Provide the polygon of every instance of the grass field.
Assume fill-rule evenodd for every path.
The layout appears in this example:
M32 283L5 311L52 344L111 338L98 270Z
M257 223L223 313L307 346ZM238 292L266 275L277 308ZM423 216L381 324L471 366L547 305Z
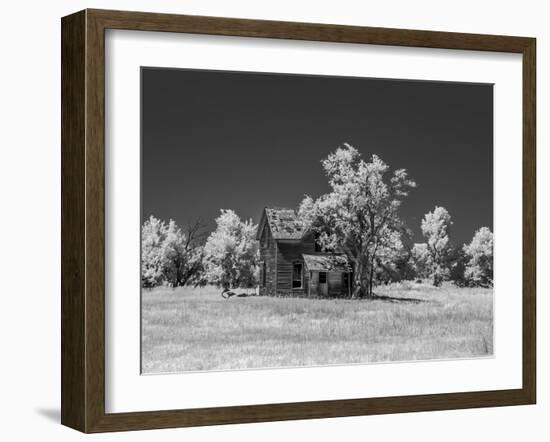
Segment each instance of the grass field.
M378 300L364 300L283 298L252 296L223 300L217 288L160 288L142 291L142 372L148 373L278 367L456 358L467 358L493 355L493 293L491 289L470 289L447 286L436 288L426 285L405 283L376 289Z

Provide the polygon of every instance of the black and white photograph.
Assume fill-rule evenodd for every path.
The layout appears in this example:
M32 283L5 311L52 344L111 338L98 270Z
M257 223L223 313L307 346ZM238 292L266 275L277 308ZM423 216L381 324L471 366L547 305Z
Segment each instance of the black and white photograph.
M280 368L484 358L494 357L493 228L493 84L273 73L141 67L141 227L141 268L141 374Z
M92 442L181 441L255 442L360 440L420 442L547 442L550 410L550 385L540 373L550 372L550 296L550 232L550 124L550 32L547 3L528 0L519 3L469 0L443 5L435 0L367 2L172 0L144 1L22 0L3 4L2 42L5 68L1 70L2 148L2 310L1 441L81 442L89 434Z

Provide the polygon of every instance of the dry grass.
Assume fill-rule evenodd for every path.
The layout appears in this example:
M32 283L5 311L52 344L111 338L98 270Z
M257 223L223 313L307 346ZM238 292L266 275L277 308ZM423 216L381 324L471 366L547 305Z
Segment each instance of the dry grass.
M477 357L493 355L493 293L491 289L467 289L450 286L439 288L410 283L377 288L377 300L312 299L253 297L222 299L219 290L214 288L192 289L188 288L144 290L142 296L142 369L144 373L299 366Z

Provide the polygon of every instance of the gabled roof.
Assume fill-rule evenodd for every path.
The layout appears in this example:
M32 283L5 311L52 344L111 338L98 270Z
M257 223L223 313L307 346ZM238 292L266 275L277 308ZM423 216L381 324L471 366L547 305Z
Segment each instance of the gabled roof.
M308 271L333 271L348 272L352 270L348 260L347 256L343 254L336 254L327 253L323 254L302 254L305 264Z
M258 231L258 239L264 227L264 223L268 223L272 235L275 240L300 240L303 236L305 232L302 224L299 220L296 211L292 209L282 208L268 208L266 207L263 212Z

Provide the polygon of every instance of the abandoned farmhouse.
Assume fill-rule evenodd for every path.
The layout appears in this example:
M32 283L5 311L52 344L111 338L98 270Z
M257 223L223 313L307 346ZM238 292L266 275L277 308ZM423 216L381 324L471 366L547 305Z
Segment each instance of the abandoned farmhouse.
M344 254L336 253L322 253L316 243L314 233L304 230L294 209L266 208L262 211L257 233L260 250L260 295L298 295L316 297L330 297L349 296L351 288L351 268L347 258Z

